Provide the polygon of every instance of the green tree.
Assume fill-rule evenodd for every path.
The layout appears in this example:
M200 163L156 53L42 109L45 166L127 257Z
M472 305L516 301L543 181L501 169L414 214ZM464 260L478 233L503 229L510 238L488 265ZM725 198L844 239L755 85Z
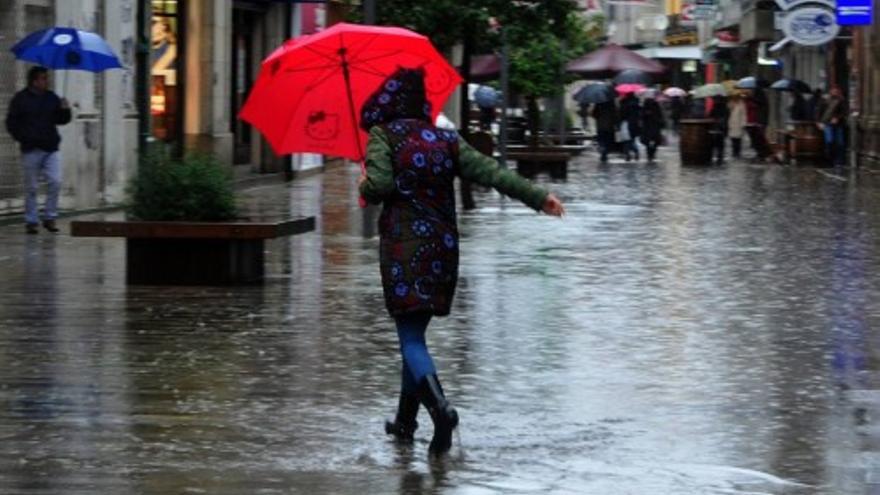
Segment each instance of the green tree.
M446 52L459 42L464 45L465 60L469 60L472 51L485 52L500 51L502 42L500 32L489 28L489 18L495 18L503 27L510 50L510 89L526 98L529 126L533 138L537 136L538 122L538 98L557 95L567 80L563 70L566 62L591 50L593 45L587 34L587 28L581 16L576 0L544 0L536 1L514 0L383 0L377 3L377 23L402 26L427 35L439 49Z

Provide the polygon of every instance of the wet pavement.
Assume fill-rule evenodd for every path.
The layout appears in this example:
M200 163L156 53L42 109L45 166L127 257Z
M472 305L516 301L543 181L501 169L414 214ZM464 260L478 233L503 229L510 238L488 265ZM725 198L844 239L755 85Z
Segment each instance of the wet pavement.
M423 410L415 447L397 447L384 436L381 422L395 410L399 371L394 330L383 308L373 223L355 204L356 166L287 184L256 187L242 193L248 210L265 216L316 215L317 232L269 242L265 285L233 288L129 287L124 283L124 242L118 239L73 238L66 234L25 236L21 225L1 227L0 386L0 494L419 494L844 494L880 494L880 380L877 357L878 242L880 189L870 173L856 177L812 169L732 162L720 168L681 168L668 149L659 164L613 162L600 167L591 152L573 161L567 182L551 184L566 202L569 215L562 220L544 217L492 193L478 192L479 210L460 215L463 239L460 286L452 316L433 321L428 336L445 388L462 415L460 434L449 457L436 461L426 456L431 422Z

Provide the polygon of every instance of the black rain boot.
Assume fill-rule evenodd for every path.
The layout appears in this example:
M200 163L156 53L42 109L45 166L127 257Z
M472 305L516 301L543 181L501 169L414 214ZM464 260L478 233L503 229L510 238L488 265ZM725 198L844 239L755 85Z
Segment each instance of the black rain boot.
M419 398L428 410L434 425L434 434L429 446L429 453L440 454L450 451L452 431L458 426L459 421L458 413L446 399L438 379L436 375L428 375L419 383Z
M399 406L394 421L386 420L385 425L386 434L393 435L398 442L405 443L411 443L414 438L414 433L418 426L416 419L420 405L418 395L414 394L408 394L401 391L399 399Z

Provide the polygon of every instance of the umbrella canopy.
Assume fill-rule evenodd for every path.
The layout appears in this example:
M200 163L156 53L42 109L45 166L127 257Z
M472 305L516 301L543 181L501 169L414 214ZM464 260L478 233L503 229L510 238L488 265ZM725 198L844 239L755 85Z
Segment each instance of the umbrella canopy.
M810 93L812 88L804 82L796 79L782 79L773 83L770 87L772 89L782 91L786 91L802 93Z
M611 78L623 71L630 69L638 70L649 74L658 75L665 72L664 66L653 60L644 57L630 50L615 44L610 44L569 62L566 67L567 72L583 77L600 79Z
M609 85L602 83L592 83L586 85L581 88L573 95L573 99L581 105L596 104L612 101L616 96L613 90Z
M460 77L425 36L402 28L370 26L340 23L319 33L287 42L263 62L260 73L252 91L240 114L240 118L254 125L270 143L276 153L312 152L363 160L367 135L360 127L360 111L364 103L388 77L402 67L424 69L426 93L434 120L448 98L461 81Z
M501 92L488 86L479 86L474 93L474 100L479 107L486 108L492 108L498 106L501 100Z
M754 89L766 87L768 86L767 82L761 79L751 76L750 76L739 79L736 84L736 88L741 89Z
M638 84L647 85L652 82L652 77L648 74L642 71L634 69L628 69L621 72L613 78L613 82L615 85L624 84Z
M643 84L629 83L626 84L621 84L616 86L615 88L618 93L622 95L633 93L637 93L645 90L646 88Z
M500 78L501 68L501 62L500 57L494 54L472 56L469 82L486 82Z
M663 94L668 97L683 97L687 96L687 91L681 88L675 87L671 87L664 89Z
M726 89L723 84L716 83L712 83L701 86L697 88L693 91L693 98L710 98L716 96L727 96L728 93Z
M13 46L11 50L15 55L17 59L34 63L51 69L62 70L80 70L92 72L98 72L115 68L122 68L122 65L105 40L95 33L64 27L53 27L31 33Z

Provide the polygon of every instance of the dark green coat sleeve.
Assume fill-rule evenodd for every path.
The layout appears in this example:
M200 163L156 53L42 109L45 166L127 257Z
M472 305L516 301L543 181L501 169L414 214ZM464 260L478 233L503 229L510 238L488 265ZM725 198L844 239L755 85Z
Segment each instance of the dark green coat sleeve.
M459 165L461 177L484 186L491 187L506 195L519 200L531 208L540 211L548 194L546 190L535 185L515 172L500 167L495 159L482 154L472 147L461 138L460 141Z
M365 163L366 169L366 180L360 185L360 193L368 203L380 204L395 191L390 144L386 135L379 126L374 126L369 133Z

